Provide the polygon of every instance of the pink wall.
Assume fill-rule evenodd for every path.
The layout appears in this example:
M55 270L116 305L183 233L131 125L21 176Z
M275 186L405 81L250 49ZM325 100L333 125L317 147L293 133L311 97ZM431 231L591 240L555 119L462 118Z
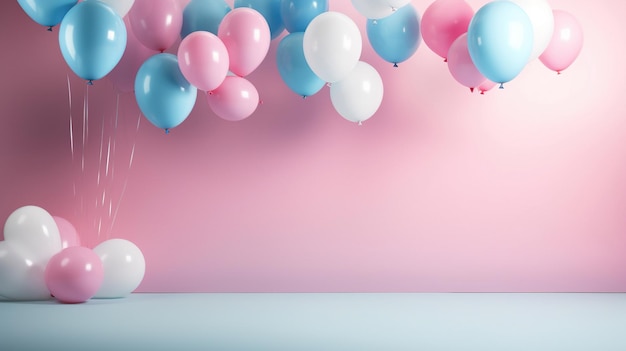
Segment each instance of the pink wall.
M1 76L0 113L0 223L17 207L33 203L75 223L88 247L112 237L128 238L143 250L148 266L140 291L626 291L626 105L623 94L626 90L626 49L621 43L626 2L550 0L551 7L568 11L578 18L585 31L585 46L577 61L559 77L536 60L502 90L495 89L483 96L471 93L454 81L442 60L422 43L416 55L396 69L375 55L365 36L364 20L347 1L331 1L331 9L345 12L359 24L365 41L362 59L373 65L384 79L385 97L377 114L360 127L341 118L331 107L328 88L305 100L293 94L279 78L275 63L276 39L264 64L249 77L259 90L263 103L254 115L241 122L225 122L213 114L201 95L190 117L167 136L140 117L132 94L119 94L118 127L114 127L118 97L107 79L97 81L87 94L84 82L70 71L61 57L57 36L32 22L14 1L3 1L0 11ZM97 173L105 167L109 137L116 147L109 157L110 172L97 184ZM82 147L83 101L88 100L87 139ZM105 203L119 208L116 218L97 202L105 193ZM414 5L422 14L431 1L413 0ZM70 148L69 120L74 121L74 154ZM487 1L468 1L476 10ZM133 145L135 149L132 167L127 167ZM68 97L68 76L71 90L71 109Z

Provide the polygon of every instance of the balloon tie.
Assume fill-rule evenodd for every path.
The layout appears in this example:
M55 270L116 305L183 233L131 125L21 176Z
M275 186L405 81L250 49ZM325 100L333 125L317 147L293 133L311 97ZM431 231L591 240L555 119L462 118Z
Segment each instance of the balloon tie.
M166 135L170 133L170 129L169 128L165 128L164 130Z
M557 75L561 75L561 71L557 71Z
M302 95L303 100L307 99L307 96L306 95Z
M474 87L471 87L469 88L471 93L475 92L474 91Z
M483 90L481 90L480 94L483 95L485 95L485 91Z
M398 67L398 64L396 63L394 63L393 67L396 68Z
M503 84L505 83L500 83L499 89L504 89L504 85Z
M444 57L444 62L447 63L448 61L447 56L445 59Z
M87 85L93 85L93 80L89 79L87 82Z
M52 32L53 30L53 28L52 30L53 26L49 26L47 29L47 31Z
M362 126L362 121L358 121L358 126Z

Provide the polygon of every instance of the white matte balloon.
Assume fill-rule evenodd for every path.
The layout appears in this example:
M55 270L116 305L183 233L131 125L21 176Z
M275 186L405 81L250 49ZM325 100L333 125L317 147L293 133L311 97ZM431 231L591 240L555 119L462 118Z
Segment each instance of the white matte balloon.
M129 11L134 3L134 0L98 0L110 6L120 17L124 17ZM87 1L93 1L91 0L84 0Z
M340 80L349 74L359 60L362 52L362 38L358 27L351 18L344 14L337 12L330 11L321 14L315 17L306 28L303 38L303 48L306 61L314 73L322 80L332 83Z
M554 18L551 6L549 4L546 0L509 0L521 7L527 14L531 22L533 30L533 46L529 60L529 62L539 57L545 50L549 44L553 34L554 28Z
M382 78L374 67L363 61L359 61L355 67L346 78L338 82L332 84L330 88L330 95L332 104L338 113L347 120L360 123L370 118L378 109L382 102L384 89Z
M111 239L103 242L96 246L93 250L100 258L102 262L104 270L104 278L101 286L94 297L97 298L119 298L127 296L139 286L145 274L145 259L142 252L135 244L128 240L124 239Z
M5 299L14 300L45 300L51 298L50 293L45 283L44 273L48 260L43 261L37 260L23 248L8 241L0 241L0 296Z
M58 228L54 219L45 209L37 206L24 206L16 210L7 218L4 228L4 236L6 241L10 241L13 244L20 247L28 252L31 258L38 262L47 260L62 249L62 243Z
M369 19L378 19L386 17L393 13L393 9L398 7L390 5L387 0L351 0L354 7L360 14ZM402 0L396 0L396 2L400 2Z

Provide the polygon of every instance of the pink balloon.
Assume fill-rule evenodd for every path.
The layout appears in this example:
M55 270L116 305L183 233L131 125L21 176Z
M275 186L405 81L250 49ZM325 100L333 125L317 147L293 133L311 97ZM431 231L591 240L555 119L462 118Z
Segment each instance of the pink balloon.
M479 90L481 95L484 95L485 92L490 90L498 84L494 82L489 80L490 79L486 79L478 86L478 90Z
M177 1L168 0L136 0L128 15L132 29L136 37L142 44L148 48L162 52L171 47L179 38L183 20L183 12Z
M559 73L569 67L576 59L582 49L583 43L583 31L581 26L574 16L564 11L558 10L553 10L554 20L554 30L552 38L545 51L539 57L540 61L548 68Z
M207 101L212 111L225 120L234 121L242 120L250 116L256 109L259 103L259 95L255 86L245 78L236 76L227 76L222 84L216 89L207 95Z
M62 246L63 249L70 247L79 246L81 245L80 238L75 228L72 223L65 219L57 216L52 216L59 230Z
M264 17L257 11L251 8L245 7L240 7L234 9L226 14L222 20L218 28L218 37L222 40L228 51L230 62L230 71L237 75L242 77L246 76L255 70L262 62L266 56L269 50L271 38L270 28Z
M183 75L191 84L204 91L211 91L221 85L228 73L229 67L229 55L225 45L215 34L204 31L195 31L184 38L181 42L177 54L179 66Z
M445 59L452 44L460 35L468 31L469 24L474 14L473 8L463 0L437 0L429 5L422 16L421 27L422 36L426 45L434 52Z
M452 44L447 55L447 60L448 68L454 79L462 85L470 88L473 92L474 88L478 86L486 79L474 64L469 53L468 44L467 33L464 33L457 38Z
M134 91L134 85L137 72L145 60L159 51L150 49L142 44L133 33L128 16L125 16L124 20L127 30L127 44L123 55L120 61L108 75L116 90L120 92L125 93Z
M78 246L66 248L50 258L46 267L44 274L45 282L51 294L59 301L65 303L79 303L84 302L94 296L102 284L104 277L104 271L102 262L97 254L89 248Z

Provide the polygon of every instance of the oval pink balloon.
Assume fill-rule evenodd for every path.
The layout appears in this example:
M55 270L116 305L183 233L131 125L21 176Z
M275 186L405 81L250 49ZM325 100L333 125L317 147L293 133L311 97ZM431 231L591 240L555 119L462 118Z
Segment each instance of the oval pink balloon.
M437 0L429 5L422 16L421 25L421 31L424 42L431 50L441 57L446 58L451 45L460 35L468 31L469 24L474 14L473 8L463 0Z
M127 15L124 20L127 30L127 44L123 55L119 62L115 67L108 75L115 89L120 92L125 93L134 91L134 85L137 72L145 60L159 51L150 49L142 44L133 33L128 17Z
M266 56L269 50L271 38L270 28L264 17L256 10L246 7L240 7L234 9L226 14L222 20L218 28L218 36L222 41L226 47L229 54L230 63L229 67L230 71L237 75L242 77L246 76L255 70L262 62Z
M217 36L212 33L204 31L196 31L185 37L181 42L177 54L179 66L183 75L191 84L204 91L212 91L221 85L228 73L229 65L229 55L223 42Z
M45 282L51 294L59 301L65 303L79 303L84 302L93 297L100 287L104 278L104 271L102 262L97 254L92 250L88 248L79 246L65 248L55 255L51 257L45 269L44 276Z
M255 86L245 78L236 76L227 76L222 84L216 89L207 95L207 101L212 111L221 118L230 121L237 121L242 120L250 116L256 109L259 103L259 95Z
M128 15L132 29L136 37L142 44L148 48L162 52L171 47L179 38L183 20L183 14L178 2L169 0L136 0L129 12Z
M454 79L462 85L468 87L473 91L475 87L479 86L486 78L482 74L476 67L473 62L469 53L468 44L467 33L464 33L453 42L447 54L447 62L449 70Z
M70 247L76 246L80 246L81 244L80 238L75 228L72 223L65 219L61 217L53 216L53 218L58 228L61 239L62 247L64 249Z
M539 57L540 61L548 68L559 73L569 67L576 59L582 49L583 43L583 31L581 26L574 16L564 11L558 10L553 10L554 20L554 30L552 38L545 51Z

